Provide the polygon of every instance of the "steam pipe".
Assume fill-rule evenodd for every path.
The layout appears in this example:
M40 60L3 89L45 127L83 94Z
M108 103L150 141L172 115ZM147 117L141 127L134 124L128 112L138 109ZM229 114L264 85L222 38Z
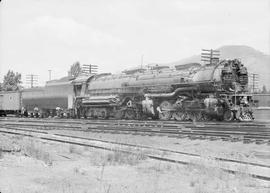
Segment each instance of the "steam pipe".
M196 87L185 87L183 88L177 88L174 92L170 93L154 94L146 94L143 96L148 97L171 97L175 96L178 92L185 91L195 90L198 88Z

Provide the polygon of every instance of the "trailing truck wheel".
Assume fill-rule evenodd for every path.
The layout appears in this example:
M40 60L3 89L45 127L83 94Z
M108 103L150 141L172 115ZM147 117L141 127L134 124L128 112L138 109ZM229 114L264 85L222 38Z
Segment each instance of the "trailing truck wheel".
M125 118L129 120L132 120L136 118L136 112L132 109L126 109L125 112Z
M172 107L171 103L167 101L164 101L160 104L159 109L159 119L164 120L170 120L172 116L172 114L170 110L172 109Z
M252 115L249 113L243 113L243 114L239 116L239 120L242 121L246 121L244 122L250 121L254 120L253 119Z
M226 110L224 113L223 118L224 121L232 121L234 117L234 113L230 110Z
M212 119L210 115L205 112L202 112L202 121L211 121Z

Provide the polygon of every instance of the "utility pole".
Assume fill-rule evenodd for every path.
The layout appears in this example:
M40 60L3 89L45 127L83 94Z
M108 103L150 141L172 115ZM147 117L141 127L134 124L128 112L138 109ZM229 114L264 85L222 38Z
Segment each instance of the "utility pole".
M48 70L49 72L49 82L51 79L51 74L52 70Z
M82 73L85 74L96 74L98 70L98 66L97 65L89 64L90 65L84 64L82 67Z
M251 73L249 76L250 81L248 81L252 83L250 85L252 93L256 93L258 90L259 75L254 73Z
M28 75L26 75L26 82L28 85L29 83L32 89L36 83L37 85L38 79L38 75L30 74Z
M201 61L204 62L205 62L206 65L210 65L215 64L219 62L219 58L220 54L219 50L215 50L211 49L210 50L204 49L202 49L201 57Z
M141 70L143 68L143 64L144 56L142 53L141 58Z

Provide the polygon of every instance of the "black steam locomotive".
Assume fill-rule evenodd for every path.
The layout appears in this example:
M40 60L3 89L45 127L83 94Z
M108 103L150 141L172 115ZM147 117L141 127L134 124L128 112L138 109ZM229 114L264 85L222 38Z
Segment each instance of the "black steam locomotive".
M174 69L164 66L155 65L145 69L140 68L125 71L121 74L102 74L89 76L86 82L81 85L74 85L75 95L75 104L76 114L79 116L105 119L110 117L114 117L118 119L145 119L150 117L154 119L168 120L172 119L179 120L209 120L213 119L229 121L235 119L243 121L247 121L253 119L250 103L252 99L251 95L247 94L248 78L248 73L246 68L240 61L236 60L224 60L215 64L202 66L196 63L189 64L178 66Z

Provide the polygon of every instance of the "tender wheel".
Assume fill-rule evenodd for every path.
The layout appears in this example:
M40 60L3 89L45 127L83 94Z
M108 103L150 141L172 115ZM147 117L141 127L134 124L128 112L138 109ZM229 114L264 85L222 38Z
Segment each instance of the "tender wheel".
M225 121L232 121L234 117L234 115L232 111L231 110L227 110L224 112L223 119Z
M202 112L196 112L195 116L196 114L196 120L198 121L202 121L203 119Z
M174 112L172 115L172 118L175 120L180 121L184 121L186 118L186 113L183 111L176 111L178 112Z
M107 119L108 118L108 114L106 110L102 110L101 113L100 117L101 115L101 119Z
M159 108L161 108L157 111L159 111L159 118L162 120L169 120L172 116L172 114L170 110L172 109L172 107L171 103L167 101L163 101L160 105Z

